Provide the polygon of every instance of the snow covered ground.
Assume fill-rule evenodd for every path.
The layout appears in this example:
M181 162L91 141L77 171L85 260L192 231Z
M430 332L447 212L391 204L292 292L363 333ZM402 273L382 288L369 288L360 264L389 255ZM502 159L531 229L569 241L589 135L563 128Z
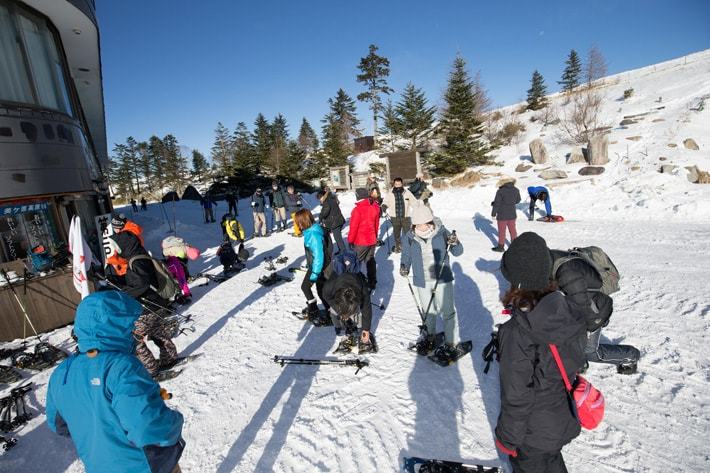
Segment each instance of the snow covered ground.
M449 229L456 229L466 251L453 260L460 339L472 339L474 351L452 367L440 368L406 350L406 345L417 336L418 314L404 279L398 275L399 258L381 247L377 253L379 283L373 299L386 305L385 311L374 310L374 326L381 352L365 357L372 363L356 376L353 368L296 366L279 367L272 356L325 357L335 348L333 328L314 328L289 314L305 306L299 280L265 288L255 282L268 272L263 263L266 257L288 256L290 261L279 270L304 262L302 241L283 233L246 243L253 255L245 271L222 284L194 288L194 303L184 310L195 315L195 332L175 339L181 354L204 353L179 376L163 385L175 395L169 404L184 413L186 447L181 464L184 472L395 472L405 455L499 463L492 436L499 409L498 371L495 363L486 376L480 354L495 324L505 321L498 298L507 286L498 269L501 255L491 252L496 232L489 216L497 175L472 188L435 191L431 207ZM706 170L710 161L710 101L701 113L688 110L710 91L710 52L703 52L691 59L627 73L639 102L615 104L612 117L649 110L659 94L667 108L657 113L665 121L612 130L611 162L602 176L584 180L578 175L551 189L553 209L569 219L560 225L518 220L519 231L533 230L545 237L552 248L598 245L606 249L622 273L622 290L615 295L615 312L603 336L612 342L634 344L643 352L638 374L620 377L612 366L591 365L587 377L606 395L606 418L597 430L584 433L563 451L571 472L697 472L710 470L707 442L710 429L710 375L708 282L710 278L710 186L689 184L683 175L657 174L659 155L684 165L691 162ZM28 403L39 415L15 434L19 445L0 457L1 472L83 472L70 441L51 434L43 417L49 371L31 376L36 387ZM174 211L178 234L205 251L190 270L220 272L215 250L222 237L218 224L204 224L196 202L177 202ZM145 228L147 248L156 253L173 217L173 205L150 204L149 211L133 216ZM500 151L501 166L482 170L516 175L519 188L543 182L533 174L512 171L528 151L511 146ZM51 341L70 350L68 327L50 334ZM241 222L251 231L250 211L246 201L240 203ZM628 164L623 134L645 135L642 141L630 143ZM346 216L354 204L353 194L342 194L341 203ZM684 150L681 142L689 136L698 141L700 151ZM558 160L568 149L551 141L547 147ZM609 93L616 98L627 85L622 79ZM529 126L525 142L541 132ZM564 170L575 170L578 166L558 163ZM225 209L221 201L216 216Z

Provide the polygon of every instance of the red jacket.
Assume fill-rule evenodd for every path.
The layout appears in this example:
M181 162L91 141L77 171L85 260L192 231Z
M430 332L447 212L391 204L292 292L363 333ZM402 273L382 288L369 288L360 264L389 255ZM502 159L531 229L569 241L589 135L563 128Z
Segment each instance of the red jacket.
M351 214L348 237L348 241L351 245L362 246L376 245L379 228L380 208L378 202L372 202L368 199L362 199L356 203L356 205Z

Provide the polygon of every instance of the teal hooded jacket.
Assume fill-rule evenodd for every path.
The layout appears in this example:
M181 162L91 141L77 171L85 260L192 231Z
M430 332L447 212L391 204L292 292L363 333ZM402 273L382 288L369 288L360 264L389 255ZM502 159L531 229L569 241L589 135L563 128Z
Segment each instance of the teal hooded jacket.
M141 313L142 307L127 294L116 291L105 291L91 294L82 301L77 309L74 330L78 339L79 353L71 356L56 368L49 381L46 410L47 421L51 430L61 435L70 435L88 473L170 473L176 465L185 446L181 436L183 417L179 412L169 409L161 398L159 385L154 381L134 354L133 325ZM86 355L89 350L99 350L95 356Z

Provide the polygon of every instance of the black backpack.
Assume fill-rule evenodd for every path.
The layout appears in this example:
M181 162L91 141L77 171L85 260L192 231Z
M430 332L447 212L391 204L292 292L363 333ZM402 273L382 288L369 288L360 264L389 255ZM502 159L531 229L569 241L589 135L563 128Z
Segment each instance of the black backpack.
M593 246L587 247L576 247L569 250L566 256L561 257L554 262L552 270L553 277L555 278L560 267L565 263L574 259L580 259L584 261L593 268L599 275L602 282L602 288L595 290L605 294L610 295L620 290L619 283L620 279L620 275L618 270L610 258L600 247Z

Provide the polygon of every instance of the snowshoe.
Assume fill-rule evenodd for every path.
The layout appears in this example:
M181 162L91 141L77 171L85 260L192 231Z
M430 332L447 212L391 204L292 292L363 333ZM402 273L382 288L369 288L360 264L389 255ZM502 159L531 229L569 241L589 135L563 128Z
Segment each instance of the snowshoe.
M293 280L291 279L280 275L275 272L267 276L263 276L259 278L258 283L266 287L272 286L277 284L281 282L289 282Z
M17 439L15 439L7 437L0 436L0 443L2 443L3 451L7 451L17 444Z
M421 337L416 341L409 344L408 350L414 351L418 354L422 356L426 356L430 354L432 350L433 350L440 346L444 342L445 338L444 332L439 332L433 336L427 336Z
M471 351L472 347L472 343L469 339L469 341L459 343L453 347L447 344L443 344L438 347L433 354L427 357L432 361L440 366L445 367L454 363Z
M204 353L198 353L191 355L183 356L179 356L171 363L161 366L161 371L171 369L180 366L184 365L189 362L197 358L201 357Z
M283 264L287 263L288 259L288 257L287 256L283 256L278 258L274 261L278 264Z
M46 342L41 342L34 346L34 352L35 356L40 358L49 364L53 364L60 360L66 359L67 355L64 351Z
M340 353L351 353L352 349L357 343L355 335L348 335L343 338L338 345L338 347L334 350L333 354Z
M24 346L20 346L22 347L10 348L4 348L0 349L0 360L12 357L15 353L18 353L24 351L26 347Z
M22 374L12 367L8 366L0 365L0 384L10 384L18 381L22 379Z
M370 339L368 343L363 343L361 339L358 342L358 354L377 353L378 349L377 343L375 337L373 333L370 333Z
M441 460L420 458L418 457L405 457L404 462L403 469L405 473L504 473L504 468L495 466L486 466L478 464L465 463Z
M622 363L617 365L617 372L618 374L627 375L635 374L637 371L637 362L630 362L628 363Z
M309 314L308 319L313 325L317 327L326 326L332 326L333 324L332 320L328 312L329 311L324 311L318 310L317 314Z
M173 379L182 373L183 369L176 370L170 369L166 369L158 372L153 378L156 382L162 382Z
M267 257L266 259L265 257L266 269L269 271L276 271L276 268L273 262L273 261L272 257Z
M299 312L295 311L291 311L291 314L301 320L308 320L308 316L307 312L302 312L304 311Z

